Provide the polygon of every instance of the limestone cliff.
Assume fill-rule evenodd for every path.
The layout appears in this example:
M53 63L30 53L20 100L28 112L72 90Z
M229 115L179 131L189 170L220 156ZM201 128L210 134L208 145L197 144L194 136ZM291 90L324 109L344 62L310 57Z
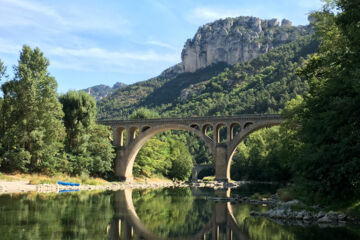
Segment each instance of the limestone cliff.
M220 20L205 25L199 28L193 39L188 39L182 51L182 67L184 72L192 72L218 62L225 62L229 64L233 64L240 62L247 61L269 51L274 48L285 43L295 40L298 36L307 35L310 31L309 26L293 26L289 20L283 19L280 25L277 19L265 20L254 17L239 17L235 18L228 18Z

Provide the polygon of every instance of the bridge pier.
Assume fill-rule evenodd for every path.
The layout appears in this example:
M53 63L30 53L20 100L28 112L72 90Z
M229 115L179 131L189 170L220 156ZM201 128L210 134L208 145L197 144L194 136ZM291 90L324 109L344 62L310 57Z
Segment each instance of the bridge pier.
M115 175L118 179L120 181L129 182L133 182L133 179L132 172L129 174L126 173L126 169L127 169L129 160L127 156L127 152L125 148L121 147L118 147L116 151L116 158L114 164L115 171Z
M228 149L227 144L217 144L214 149L214 153L213 153L215 164L215 179L216 181L229 182L230 180L230 170L228 164L229 160L228 153L227 155Z

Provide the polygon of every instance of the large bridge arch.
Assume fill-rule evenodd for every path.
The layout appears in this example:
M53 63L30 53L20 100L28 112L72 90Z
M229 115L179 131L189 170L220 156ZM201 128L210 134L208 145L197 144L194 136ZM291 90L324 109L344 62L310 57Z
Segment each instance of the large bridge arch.
M239 144L248 136L252 133L261 129L270 127L280 125L282 121L276 120L272 120L274 121L266 121L254 123L245 123L248 125L242 129L239 134L235 136L235 137L231 143L228 147L228 157L229 155L227 162L228 162L227 167L227 173L230 179L230 171L232 159L234 155Z
M132 141L131 141L127 147L127 151L124 152L124 159L127 160L122 163L117 170L120 175L125 177L125 179L132 179L133 175L133 166L137 155L140 150L147 141L154 136L160 133L171 130L181 130L189 132L199 137L203 141L210 151L210 154L213 146L213 142L212 139L203 134L195 128L190 126L179 124L165 124L163 125L155 126L147 128L146 130L142 132Z

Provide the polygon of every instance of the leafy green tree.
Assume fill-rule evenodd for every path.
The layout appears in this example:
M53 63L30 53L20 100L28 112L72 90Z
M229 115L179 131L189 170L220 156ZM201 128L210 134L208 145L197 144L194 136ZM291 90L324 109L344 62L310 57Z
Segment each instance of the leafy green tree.
M304 97L304 101L295 108L291 117L295 126L301 126L296 128L300 140L303 144L302 149L303 154L295 163L294 167L301 186L314 196L324 197L330 199L349 199L360 195L360 107L360 73L359 69L360 63L360 1L337 0L335 1L328 1L323 10L312 15L315 19L314 25L317 37L321 43L317 54L312 57L301 72L310 84L310 94Z
M290 179L291 175L289 166L287 162L288 158L282 154L283 144L280 132L278 127L273 127L271 128L261 129L248 136L243 142L239 144L237 154L235 154L231 170L232 178L236 180L247 180L270 181L287 181Z
M193 159L190 153L188 148L183 141L179 141L178 139L171 139L171 138L168 140L170 144L170 153L169 157L171 161L171 167L168 176L171 178L175 178L181 180L186 180L190 177L193 166Z
M3 150L2 137L4 133L4 120L2 112L3 99L0 96L0 166L1 168L2 157L1 157L3 154ZM6 78L6 68L0 58L0 82L5 76Z
M89 173L94 176L100 176L106 172L111 170L112 164L114 157L113 149L109 138L111 133L107 127L98 125L96 123L96 103L94 98L88 94L84 92L69 91L68 93L60 97L60 101L63 105L64 117L64 122L66 129L66 144L67 160L65 166L65 170L71 174Z
M66 140L66 152L77 152L85 140L83 136L89 134L89 128L95 124L96 104L95 99L91 96L84 92L70 91L64 95L60 96L60 101L63 105L64 117L64 123L66 130L67 135Z
M160 118L160 117L159 113L153 110L152 110L145 108L139 108L132 112L131 116L130 114L130 119L151 119Z
M139 152L134 163L134 167L133 169L135 176L143 176L150 177L153 175L166 175L171 167L171 162L168 158L169 154L169 147L167 142L162 140L158 138L153 138L148 140Z
M63 113L60 104L57 99L56 94L57 83L54 77L50 76L47 70L49 62L43 55L39 48L32 49L28 46L24 46L21 51L18 66L14 67L15 76L13 80L5 82L2 86L4 97L2 106L3 130L2 138L4 154L3 168L7 170L38 171L46 173L54 173L61 165L62 156L59 154L64 144L62 144L65 134L64 128L62 122Z

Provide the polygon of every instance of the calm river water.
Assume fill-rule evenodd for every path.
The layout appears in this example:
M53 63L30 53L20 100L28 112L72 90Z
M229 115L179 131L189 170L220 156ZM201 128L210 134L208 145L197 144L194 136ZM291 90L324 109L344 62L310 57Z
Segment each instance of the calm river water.
M64 193L0 195L0 240L35 239L53 240L62 239L109 239L113 240L142 239L229 239L237 240L291 239L317 240L342 239L346 240L360 239L360 226L333 227L321 226L301 226L276 223L263 218L248 216L251 210L263 211L267 210L267 206L256 206L244 204L232 204L228 202L217 202L217 197L241 195L250 196L257 192L266 193L272 193L276 192L276 186L248 184L230 192L208 189L170 188L152 190L129 190L114 192L82 192Z

